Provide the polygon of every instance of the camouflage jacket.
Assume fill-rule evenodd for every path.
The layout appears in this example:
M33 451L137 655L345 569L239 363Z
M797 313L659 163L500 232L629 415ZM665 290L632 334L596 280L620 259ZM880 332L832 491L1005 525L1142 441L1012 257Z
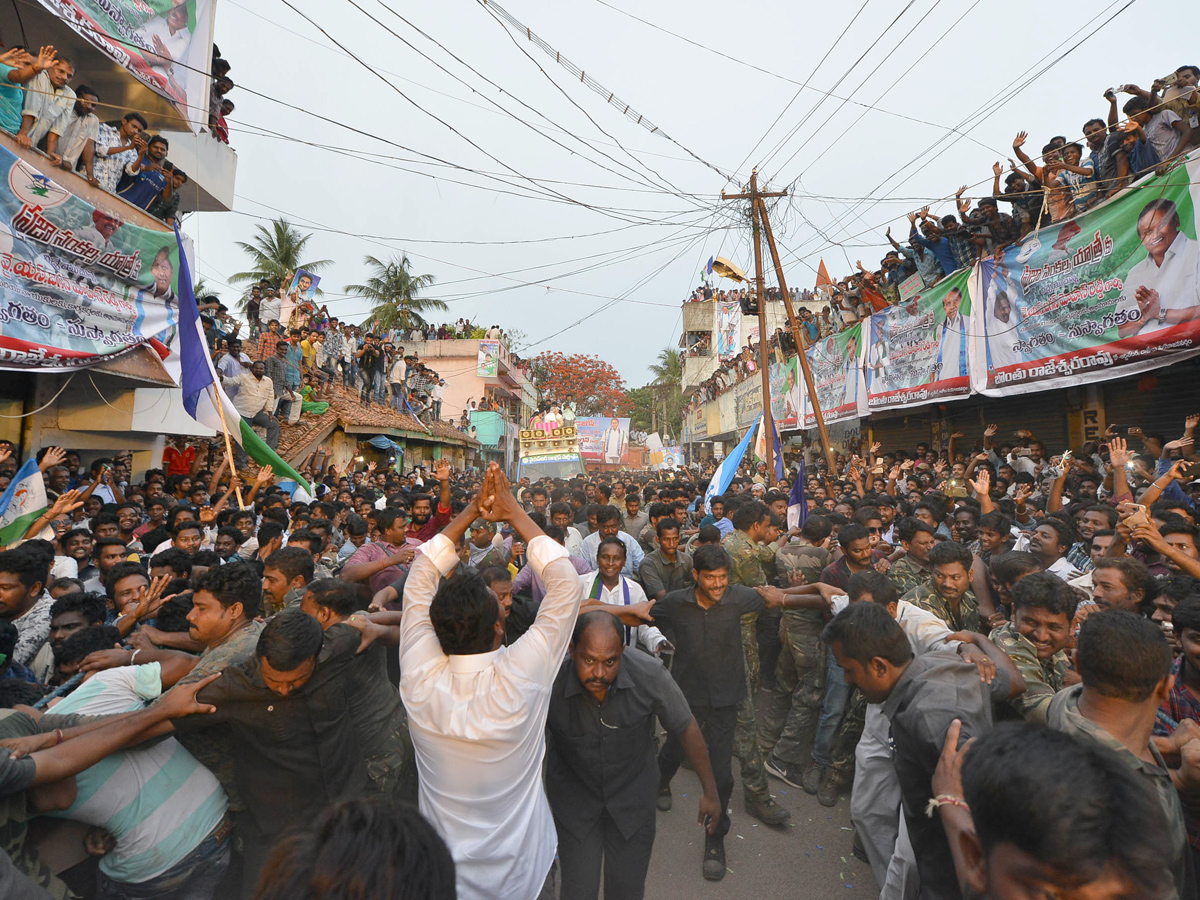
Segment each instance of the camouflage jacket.
M1018 632L1013 622L1008 622L991 631L990 639L1009 656L1023 677L1027 687L1025 692L1007 701L1010 708L1022 717L1032 722L1045 723L1050 703L1056 692L1062 689L1069 662L1066 651L1059 651L1047 660L1039 660L1034 645Z
M786 544L776 552L775 557L777 575L776 583L780 588L815 583L820 579L821 572L832 560L832 555L829 550L807 544Z
M774 563L775 552L770 545L752 542L744 532L735 530L723 540L723 545L730 558L729 583L754 587L765 585L769 582L766 566Z
M971 590L966 591L961 599L957 613L950 607L949 603L936 592L931 585L916 587L903 595L903 599L938 616L953 631L970 631L983 634L977 600Z
M930 570L919 565L906 555L895 562L888 571L887 576L893 583L901 597L917 587L930 587L932 583L932 578Z

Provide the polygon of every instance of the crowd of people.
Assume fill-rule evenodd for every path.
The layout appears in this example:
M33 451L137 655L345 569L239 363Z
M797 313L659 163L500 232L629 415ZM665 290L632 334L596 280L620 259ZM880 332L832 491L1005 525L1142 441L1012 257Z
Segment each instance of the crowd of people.
M954 212L934 216L928 206L908 214L908 235L898 241L889 226L885 235L892 248L872 271L857 261L855 273L831 280L805 299L806 305L823 297L825 304L818 313L798 310L806 343L834 334L900 302L900 285L915 274L923 287L930 287L948 275L1017 242L1034 230L1071 219L1120 192L1140 177L1153 172L1163 173L1200 143L1200 67L1185 64L1164 77L1154 79L1148 90L1132 83L1105 90L1096 117L1083 122L1080 140L1060 135L1050 138L1035 157L1027 151L1028 134L1019 131L1012 142L1013 159L993 163L991 190L972 206L965 185L956 192ZM715 291L711 285L700 285L688 300L742 301L749 296L749 290ZM804 298L792 290L793 302Z
M772 794L794 785L831 807L847 794L855 838L844 848L868 861L885 897L1003 896L1014 879L1038 896L1193 897L1200 836L1200 589L1198 415L1187 417L1177 438L1113 428L1098 442L1053 450L1028 431L953 436L946 447L880 448L790 467L779 485L748 463L719 495L701 470L605 474L510 484L500 469L324 472L310 502L297 502L263 471L237 494L227 467L180 441L136 480L128 452L82 465L80 453L50 446L35 454L51 506L0 554L0 708L6 855L0 855L2 896L205 897L394 896L381 886L407 885L404 896L482 898L598 897L643 897L658 816L697 814L705 879L727 877L726 834L742 813L779 829L791 819ZM89 825L78 865L52 872L33 847L71 832L30 827L36 817L70 818ZM0 442L0 488L16 475L15 447ZM730 808L736 759L744 804Z
M113 120L101 122L95 111L106 104L95 89L82 84L71 87L76 75L74 62L47 44L34 53L19 45L0 54L0 127L15 137L20 146L44 153L56 167L75 172L94 186L121 197L172 227L176 222L183 186L189 181L186 173L169 159L169 141L163 134L148 135L148 121L139 111L130 111ZM213 137L228 142L228 127L224 119L234 107L224 96L234 85L227 75L230 68L214 45L212 97L209 118ZM120 222L97 209L93 230L100 249L108 249ZM170 15L188 15L182 3Z

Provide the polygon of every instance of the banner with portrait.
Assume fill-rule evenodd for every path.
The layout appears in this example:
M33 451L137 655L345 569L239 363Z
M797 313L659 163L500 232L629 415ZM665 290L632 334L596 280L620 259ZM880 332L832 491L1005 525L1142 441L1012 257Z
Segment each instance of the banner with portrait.
M971 393L969 367L971 304L968 288L971 270L960 270L930 288L923 288L905 303L875 313L866 321L865 384L868 410L897 409L968 397Z
M150 89L172 103L195 132L208 123L210 88L209 76L215 0L41 0L42 5Z
M581 455L586 460L611 464L629 463L629 439L630 421L628 417L606 417L577 418L575 424Z
M865 412L865 389L860 362L861 350L862 322L816 342L805 351L812 372L816 397L827 424L834 422L856 418ZM803 427L814 428L817 423L812 397L806 393L804 398Z
M1126 376L1180 360L1200 352L1200 255L1197 237L1197 183L1200 179L1200 159L1160 176L1147 178L1119 197L1072 220L1043 229L1006 250L1001 259L987 258L979 264L971 287L976 307L972 383L975 391L994 396L1014 395Z
M769 368L769 375L771 399L771 413L777 429L781 431L798 428L802 402L798 357L792 356L782 363L772 363Z
M496 377L498 370L498 362L500 351L499 340L480 340L477 357L477 376L486 377Z
M717 322L717 353L720 359L727 359L737 355L740 351L741 345L741 333L742 313L740 303L736 302L717 304L716 308Z
M179 249L173 233L143 228L120 219L117 214L92 207L2 147L0 152L0 255L0 370L70 371L90 366L149 342L165 365L178 329L178 307L175 291Z

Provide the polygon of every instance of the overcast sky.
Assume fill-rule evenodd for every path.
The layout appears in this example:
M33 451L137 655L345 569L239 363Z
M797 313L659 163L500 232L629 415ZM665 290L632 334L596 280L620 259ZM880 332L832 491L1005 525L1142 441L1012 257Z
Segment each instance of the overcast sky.
M901 237L907 211L930 202L946 213L960 184L973 185L968 195L990 192L991 164L1010 156L1014 132L1027 129L1031 156L1056 133L1075 138L1088 118L1106 115L1104 89L1131 81L1148 88L1153 78L1200 59L1194 43L1200 6L1154 0L1076 5L1070 15L1048 15L1045 3L951 0L853 0L843 4L642 0L502 0L506 11L609 92L601 96L476 0L401 5L394 0L288 0L316 25L281 0L219 0L214 35L237 83L230 139L239 156L235 213L191 214L184 225L195 241L199 274L229 300L241 293L221 283L248 263L234 243L280 212L313 235L311 256L335 260L321 281L331 313L358 323L368 308L342 292L366 276L362 256L407 253L416 272L436 277L431 293L451 304L435 321L466 317L526 333L529 351L593 352L615 365L631 387L647 382L646 365L680 337L681 305L709 256L721 254L750 271L754 262L737 204L719 202L720 190L736 191L757 163L764 182L795 191L773 214L789 285L811 286L821 256L835 278L848 273L856 259L877 266L887 224ZM662 131L657 135L623 115L627 105Z

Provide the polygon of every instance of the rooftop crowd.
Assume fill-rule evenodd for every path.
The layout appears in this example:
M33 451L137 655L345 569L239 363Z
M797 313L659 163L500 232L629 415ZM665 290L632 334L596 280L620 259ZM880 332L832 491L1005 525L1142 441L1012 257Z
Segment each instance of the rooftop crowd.
M35 149L46 155L54 166L75 172L94 186L119 196L173 227L176 221L182 188L188 181L188 175L169 159L169 140L161 134L150 135L148 121L139 111L128 111L115 120L101 122L95 110L115 108L102 100L97 90L76 81L75 63L48 44L35 53L19 45L0 54L0 127L26 149ZM208 116L209 131L215 139L228 143L227 117L235 106L225 96L235 85L228 75L231 67L214 44L212 66L213 78ZM95 240L105 249L122 222L97 209L94 214ZM164 14L168 17L187 16L186 4L180 3Z
M843 847L867 860L886 897L1028 896L1194 897L1200 745L1200 562L1195 415L1172 437L1122 428L1077 448L1049 447L1030 432L953 435L947 447L866 448L790 470L778 486L750 464L705 509L706 473L684 469L509 484L501 470L325 471L308 503L297 502L264 471L235 490L220 453L173 444L158 468L134 474L129 452L82 465L80 453L50 446L36 453L51 508L0 553L0 723L0 790L6 798L0 895L131 897L596 897L602 873L607 897L643 897L658 816L696 815L702 876L717 881L750 863L724 837L743 816L783 829L792 816L772 795L794 785L831 807L848 795L855 836ZM46 828L47 816L85 823L83 843L45 857L77 861L53 871L35 852L80 832ZM16 474L15 447L1 443L0 487ZM744 799L731 808L735 759Z
M1083 123L1080 140L1058 135L1050 138L1033 157L1026 132L1018 132L1012 143L1013 158L993 163L990 192L971 205L966 184L956 191L953 212L935 215L928 206L908 214L908 233L898 241L889 225L885 236L892 247L872 270L857 261L856 271L818 288L817 293L792 291L792 300L810 304L825 299L819 314L802 306L797 312L805 345L841 331L901 301L900 285L915 274L926 289L948 275L1015 244L1037 229L1069 220L1122 191L1143 175L1164 172L1200 144L1200 67L1185 64L1166 76L1152 80L1149 90L1132 83L1103 91L1103 105L1092 111L1100 115ZM701 387L702 397L708 400L754 372L739 356L725 361ZM688 300L746 301L750 290L715 290L708 284L696 288ZM708 355L711 349L702 337L693 347L693 355ZM780 332L770 338L770 349L780 348Z
M215 368L220 373L225 391L246 421L261 429L273 450L278 444L281 424L295 424L303 414L324 415L340 384L343 391L357 392L362 408L377 406L412 416L425 424L441 422L469 435L473 432L470 416L473 411L508 410L499 400L486 395L468 400L457 419L443 405L447 379L420 360L417 349L403 345L440 340L503 340L504 333L497 324L485 329L465 319L449 324L383 329L368 323L357 326L344 322L298 292L293 294L287 322L282 322L287 291L293 280L290 272L278 287L265 280L254 285L244 299L248 338L240 338L244 327L216 297L198 297L198 307ZM523 362L513 354L512 366L523 366Z

